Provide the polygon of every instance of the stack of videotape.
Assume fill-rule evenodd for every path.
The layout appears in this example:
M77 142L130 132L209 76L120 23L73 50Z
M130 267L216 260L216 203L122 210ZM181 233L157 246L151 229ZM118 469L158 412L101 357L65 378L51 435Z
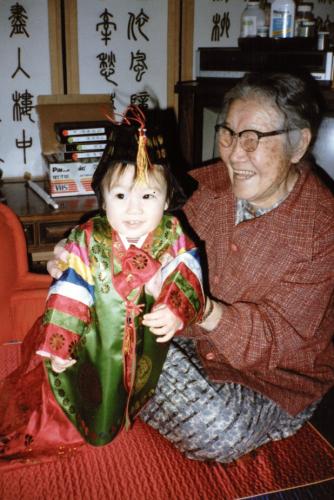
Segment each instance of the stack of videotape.
M108 137L112 129L112 123L109 121L92 121L90 122L77 122L55 123L55 130L57 139L60 146L57 154L48 159L49 163L50 189L52 196L69 196L83 194L92 194L91 182L93 174L106 145Z

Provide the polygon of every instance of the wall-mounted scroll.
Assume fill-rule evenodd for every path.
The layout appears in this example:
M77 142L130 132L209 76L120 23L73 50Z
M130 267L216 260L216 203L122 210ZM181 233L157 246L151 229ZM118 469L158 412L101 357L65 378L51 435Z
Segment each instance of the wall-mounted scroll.
M139 104L145 107L159 107L163 108L167 107L168 51L168 0L124 0L117 2L110 0L101 1L77 0L78 51L79 93L106 93L110 94L112 104L117 112L122 112L126 106L132 103Z
M0 5L0 58L1 62L0 83L1 92L0 97L0 166L5 177L22 177L24 172L29 171L33 176L43 175L43 170L39 138L38 121L35 109L38 94L49 94L51 90L51 81L50 66L48 4L47 0L1 0Z
M227 47L237 46L240 29L240 20L241 14L247 3L243 0L195 0L194 42L194 46L195 52L198 47L220 46Z

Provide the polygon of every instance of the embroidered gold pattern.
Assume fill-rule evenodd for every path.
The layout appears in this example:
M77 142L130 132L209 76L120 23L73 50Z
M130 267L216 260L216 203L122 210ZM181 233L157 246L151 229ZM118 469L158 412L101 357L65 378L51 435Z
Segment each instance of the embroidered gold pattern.
M65 341L65 337L62 334L56 333L52 335L49 342L52 349L57 350L61 349L64 345Z
M134 390L135 393L139 392L145 385L147 382L150 376L152 369L152 362L150 358L145 355L140 358L140 359L137 366L136 377L135 379Z
M69 356L75 359L79 358L78 357L77 353L78 343L78 342L73 341L69 344L68 348L68 352Z
M148 258L144 255L142 255L138 254L133 257L132 260L134 267L139 270L146 268L148 263Z
M170 294L170 298L171 302L175 308L179 308L182 304L182 300L180 295L177 291L173 290L172 290Z

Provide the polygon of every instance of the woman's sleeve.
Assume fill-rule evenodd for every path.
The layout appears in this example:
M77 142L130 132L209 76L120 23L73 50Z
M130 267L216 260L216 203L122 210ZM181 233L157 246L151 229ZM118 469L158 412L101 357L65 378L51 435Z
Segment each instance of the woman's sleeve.
M326 229L323 224L313 242L313 256L309 259L296 261L291 264L279 281L257 302L247 301L239 301L229 304L222 303L223 308L221 320L213 331L206 331L196 324L187 330L184 335L204 341L201 353L204 357L208 352L213 353L212 363L226 362L237 369L254 371L272 369L279 366L287 360L294 366L301 364L311 366L314 360L314 356L308 359L305 349L320 353L330 344L333 333L334 315L334 231L332 223Z
M63 273L60 279L54 282L50 288L42 321L43 339L37 350L38 354L48 357L52 355L65 359L71 358L74 352L77 343L91 321L91 309L94 303L94 287L92 274L89 262L87 239L87 231L75 227L66 243L65 248L69 253L67 269Z

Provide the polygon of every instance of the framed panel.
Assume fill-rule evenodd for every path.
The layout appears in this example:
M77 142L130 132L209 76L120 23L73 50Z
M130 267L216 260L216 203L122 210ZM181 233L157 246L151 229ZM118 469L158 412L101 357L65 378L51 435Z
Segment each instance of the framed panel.
M84 93L109 93L116 112L122 112L130 102L149 107L166 107L174 104L174 84L178 78L179 60L179 2L175 0L124 0L120 2L105 0L94 2L87 0L69 0L73 7L65 10L67 31L66 40L67 48L71 58L67 62L67 79L69 92ZM77 64L74 58L77 53Z
M181 32L181 44L180 79L178 80L182 81L191 80L193 72L193 47L194 25L194 0L182 0L181 4L182 8L181 17L182 21Z
M2 62L0 81L1 94L0 101L0 165L4 178L22 177L25 171L29 172L34 177L44 175L40 144L38 122L35 106L38 94L48 94L61 90L61 83L59 53L51 51L48 26L52 26L52 37L56 39L57 27L55 22L56 3L52 1L40 0L22 0L18 2L11 0L2 0L0 4L0 58ZM55 73L51 75L51 58L54 62ZM49 23L49 14L54 18Z

